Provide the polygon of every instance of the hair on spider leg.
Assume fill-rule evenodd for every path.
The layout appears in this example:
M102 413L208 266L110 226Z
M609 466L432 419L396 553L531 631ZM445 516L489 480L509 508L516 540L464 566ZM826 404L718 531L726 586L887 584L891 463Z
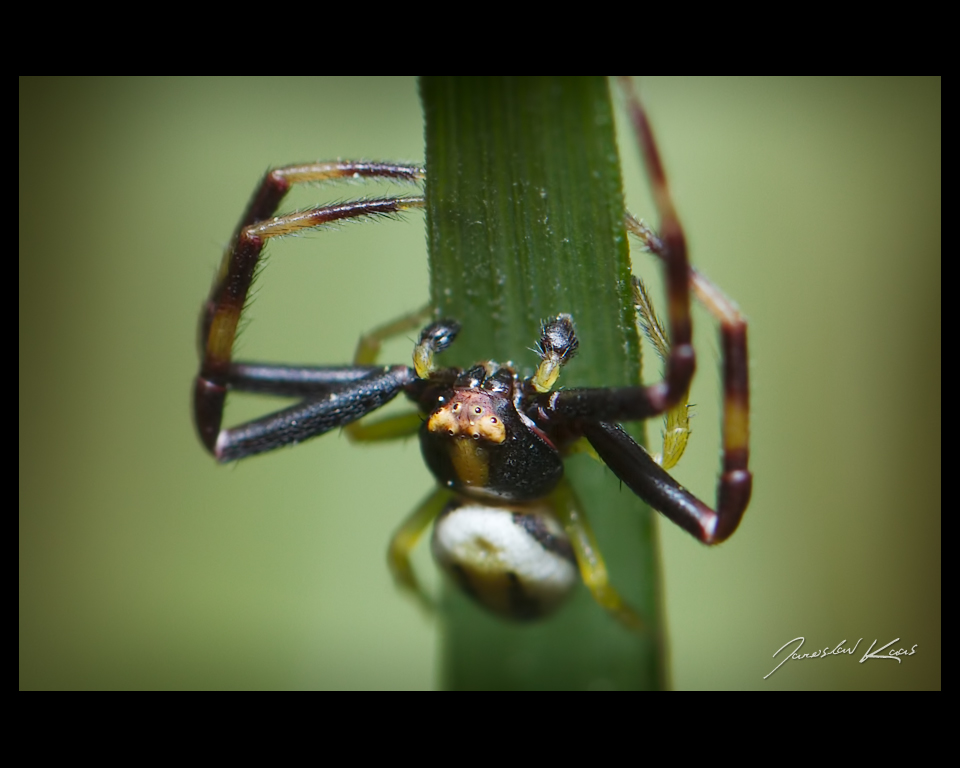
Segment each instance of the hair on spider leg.
M634 303L642 329L646 337L654 347L662 361L666 360L669 349L669 340L662 323L654 308L644 283L638 276L632 275L632 287Z
M674 467L681 459L692 431L690 427L690 420L694 414L688 401L689 389L676 404L663 414L661 434L661 451L650 455L664 470ZM635 274L632 278L633 298L639 322L644 334L656 351L662 362L667 360L670 347L669 337L655 309L643 281Z
M278 240L289 238L309 237L320 232L336 232L343 231L345 225L380 220L401 220L403 214L411 208L422 208L423 198L419 197L399 198L367 197L352 199L345 199L331 204L330 209L364 206L369 209L356 215L311 223L317 213L317 209L307 208L297 209L283 216L263 222L264 228L282 222L281 226L269 236ZM406 208L399 210L388 207L399 200L408 204Z
M385 187L394 184L422 185L426 177L426 168L415 163L390 163L360 159L362 160L350 163L351 169L348 174L310 180L305 186L316 189L327 185L340 184L347 186L357 186L374 182ZM355 166L364 166L368 169L376 169L382 174L385 169L394 168L395 172L392 176L382 175L372 177L356 169ZM305 163L304 168L309 169L310 165Z

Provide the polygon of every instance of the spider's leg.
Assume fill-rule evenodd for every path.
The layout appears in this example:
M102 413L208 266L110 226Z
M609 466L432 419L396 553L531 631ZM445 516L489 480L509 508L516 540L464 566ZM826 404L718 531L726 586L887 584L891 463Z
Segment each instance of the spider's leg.
M426 376L433 371L433 357L451 344L460 327L454 321L442 320L427 326L421 333L414 352L415 365L427 365L424 374L404 366L385 367L361 364L339 367L309 366L288 366L259 363L231 363L227 381L230 389L271 395L306 398L304 403L238 427L220 432L215 455L223 461L265 451L321 434L337 426L344 427L348 437L355 441L381 441L412 436L420 427L423 418L419 412L406 413L371 422L356 420L385 404L402 389L415 400ZM381 341L418 325L430 311L423 309L383 326L362 338L357 353L357 358L373 360Z
M314 401L335 393L342 397L344 390L354 386L363 386L365 379L380 376L391 369L381 366L349 366L345 367L309 366L287 366L274 364L245 362L231 364L228 376L228 390L284 397L294 397ZM422 419L419 412L411 412L374 421L352 421L343 425L348 438L355 441L380 441L411 436L419 429Z
M749 498L749 472L745 486L739 482L725 481L726 473L721 479L718 490L717 510L713 510L679 484L640 446L618 425L605 422L588 422L581 425L583 432L602 459L618 478L653 508L706 544L716 544L728 538L737 528Z
M376 163L338 162L286 167L272 171L266 175L252 198L224 257L201 316L200 334L201 364L194 388L194 417L201 440L208 451L215 452L221 425L224 404L231 375L233 344L241 314L266 240L341 220L394 214L423 206L423 197L406 197L387 199L351 201L269 219L292 184L351 178L383 178L404 181L420 181L424 175L423 168Z
M384 324L363 335L358 342L354 358L354 364L359 367L375 364L383 342L389 339L420 328L432 315L432 310L429 305ZM419 412L411 412L374 420L367 419L349 424L345 429L348 439L359 442L381 441L412 436L420 427L422 420Z
M724 420L724 444L725 468L747 470L749 449L749 380L747 346L747 321L734 302L716 285L691 266L689 273L689 285L698 301L712 314L719 324L723 354ZM663 242L645 224L628 213L624 219L629 233L639 238L646 249L663 259Z
M415 346L413 358L417 384L406 389L408 397L418 403L428 379L436 382L435 356L450 346L460 329L459 323L449 319L441 319L426 326L421 332ZM347 436L353 441L379 441L411 436L417 432L424 419L419 411L360 423L352 423L346 427ZM357 353L357 360L375 359L381 341L413 327L432 313L429 306L384 326L361 338Z
M685 236L673 203L661 158L646 114L636 94L632 81L622 77L621 84L628 102L627 106L651 185L655 204L660 218L662 252L661 256L664 263L671 348L665 363L664 380L647 388L643 398L654 412L648 415L660 414L677 403L687 393L695 368L695 354L692 342L692 327L688 278L689 266Z
M372 365L338 366L295 366L267 363L243 362L230 364L226 377L228 390L283 397L316 398L383 371L385 367Z
M417 579L410 562L410 556L425 531L437 517L454 495L442 488L438 488L411 513L392 537L388 551L388 564L394 579L398 586L408 591L428 610L432 611L435 607L433 601L422 589Z
M405 366L393 366L341 387L332 389L322 396L306 400L293 406L232 428L220 430L212 451L219 461L227 462L297 443L339 427L343 427L387 403L408 386L417 382L413 370Z
M366 378L384 372L385 367L376 365L339 367L325 366L288 366L265 363L232 363L228 377L229 390L285 397L294 397L314 400ZM422 419L417 411L370 422L366 419L348 423L344 429L349 439L356 441L379 441L411 436L419 429Z
M695 270L691 270L690 281L697 299L719 320L722 352L724 401L723 424L723 472L720 479L718 509L722 509L723 499L730 499L731 504L742 504L740 515L749 501L752 484L752 476L748 469L749 455L749 386L746 320L734 303L716 286Z
M260 183L239 223L235 237L246 227L272 217L282 200L293 185L343 180L381 179L402 182L422 182L426 175L423 167L390 163L338 160L286 166L268 171Z
M359 366L372 365L376 363L382 343L387 340L412 331L419 330L432 315L432 308L428 305L384 324L361 336L358 342L354 357L354 365Z
M563 390L538 397L530 414L537 420L561 424L573 422L616 475L644 500L705 543L717 543L729 537L737 527L749 501L752 488L752 476L747 468L749 455L749 415L746 340L746 325L733 305L718 289L697 273L691 273L691 282L697 294L714 314L720 316L724 358L723 466L718 484L716 512L683 488L620 428L607 422L637 420L656 415L643 386L631 387Z
M669 469L677 464L684 453L690 434L689 391L664 415L664 427L662 433L662 453L653 456L654 460L665 469ZM669 353L669 339L641 280L634 275L633 280L634 303L644 333L656 350L661 360L665 361Z
M349 439L356 442L378 442L411 437L417 434L424 420L420 412L413 411L377 419L367 419L347 425L344 431Z
M636 632L643 631L643 622L639 614L626 603L610 583L607 570L595 537L573 488L566 479L562 479L550 497L550 502L572 545L582 580L595 600L625 627Z
M286 397L316 399L348 385L384 371L384 367L375 364L382 342L410 330L419 328L432 313L428 306L387 323L362 336L358 344L353 366L291 366L266 363L231 363L228 375L229 390ZM371 422L367 419L348 423L345 428L348 438L355 441L379 441L412 436L419 428L422 420L418 411L389 417Z
M747 344L747 321L735 304L714 284L695 269L689 268L689 285L699 302L712 314L719 324L722 354L724 402L722 431L723 435L723 466L718 489L718 511L740 507L739 512L730 512L738 521L749 501L752 485L752 476L748 469L749 455L749 378ZM628 231L640 239L644 247L659 257L664 258L663 243L651 229L628 213L626 223Z
M565 389L536 397L534 409L536 415L545 420L559 423L584 420L599 421L624 421L641 420L662 414L665 409L648 397L649 387L635 386L600 388L579 388Z

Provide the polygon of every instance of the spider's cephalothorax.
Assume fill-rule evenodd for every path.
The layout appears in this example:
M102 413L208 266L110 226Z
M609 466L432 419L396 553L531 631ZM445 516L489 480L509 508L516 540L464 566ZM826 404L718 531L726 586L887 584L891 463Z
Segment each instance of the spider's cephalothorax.
M341 220L393 214L424 207L423 196L357 200L274 217L274 213L291 185L332 180L374 178L419 184L426 174L423 168L396 164L340 161L286 167L267 173L240 222L202 312L200 328L201 365L194 384L194 418L202 444L222 463L297 443L341 427L353 440L381 440L419 433L424 459L439 487L406 520L390 543L389 562L398 582L422 597L408 555L425 530L434 522L433 551L438 562L466 592L495 613L518 619L536 618L552 611L572 588L577 570L599 603L626 626L638 628L642 622L610 585L597 543L569 484L563 480L563 456L582 444L645 502L704 543L716 544L733 534L750 499L748 373L745 321L733 303L688 264L684 236L672 204L650 128L639 102L630 96L631 115L646 159L661 219L662 238L633 216L625 214L626 230L664 263L670 322L669 335L655 315L641 284L635 280L635 302L644 331L664 360L664 379L656 384L601 388L556 388L559 375L579 347L572 317L562 313L544 322L535 350L541 359L533 376L522 378L513 365L483 362L467 370L437 367L434 358L453 342L460 328L456 320L437 320L429 308L412 314L362 337L352 365L332 367L290 366L232 361L233 341L265 241ZM666 472L682 455L689 432L686 399L695 364L689 307L691 293L719 320L724 361L723 461L715 510L694 496ZM300 398L298 404L236 427L222 428L223 407L229 390ZM636 443L618 424L662 415L667 419L662 453L654 458ZM382 340L422 327L411 366L375 364ZM416 413L371 423L362 419L402 393L418 407Z
M421 406L428 414L420 432L423 455L427 464L441 485L468 496L493 502L528 502L543 498L557 485L563 473L563 465L555 445L523 412L523 385L511 367L488 362L457 374L449 386L431 387Z

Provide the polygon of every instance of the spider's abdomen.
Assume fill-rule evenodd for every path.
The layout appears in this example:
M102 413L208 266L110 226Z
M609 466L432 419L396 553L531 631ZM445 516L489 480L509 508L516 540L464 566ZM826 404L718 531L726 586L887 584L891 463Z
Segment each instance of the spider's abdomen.
M464 390L449 390L421 428L421 445L425 462L441 485L474 498L508 501L530 501L543 498L556 486L563 474L563 466L557 450L538 431L534 431L521 420L509 398L476 389Z
M548 508L543 505L520 505L512 507L494 507L457 499L440 514L434 527L432 547L436 560L470 596L494 613L516 620L532 620L548 615L562 603L577 582L577 564L569 538Z

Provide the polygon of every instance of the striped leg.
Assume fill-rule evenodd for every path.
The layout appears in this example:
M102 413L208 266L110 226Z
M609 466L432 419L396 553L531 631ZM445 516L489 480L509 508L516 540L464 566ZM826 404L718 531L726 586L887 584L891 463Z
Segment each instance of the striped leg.
M704 530L698 537L711 543L725 539L736 529L749 501L752 489L752 475L749 470L749 378L747 344L747 321L735 304L713 283L691 267L688 278L690 288L699 301L719 322L722 354L724 400L723 417L723 464L717 491L717 515L716 532L708 536ZM665 258L663 242L649 227L628 213L625 220L628 232L640 240L644 248L660 258Z
M689 265L685 236L673 203L662 162L649 121L630 80L623 77L621 85L627 99L628 110L646 167L660 221L662 249L662 260L664 264L671 348L665 364L664 381L647 388L644 398L656 413L661 413L681 400L689 388L695 369L695 354L692 344L692 324L690 312Z
M423 180L424 170L419 167L377 163L338 161L286 167L268 172L254 194L227 250L201 315L200 332L201 364L194 386L194 416L201 442L211 453L218 454L223 410L228 388L242 381L255 378L232 363L232 348L241 314L264 246L267 240L346 219L388 215L423 207L423 198L418 196L348 202L270 218L292 184L348 179L378 178L415 182ZM261 391L270 385L260 375Z

